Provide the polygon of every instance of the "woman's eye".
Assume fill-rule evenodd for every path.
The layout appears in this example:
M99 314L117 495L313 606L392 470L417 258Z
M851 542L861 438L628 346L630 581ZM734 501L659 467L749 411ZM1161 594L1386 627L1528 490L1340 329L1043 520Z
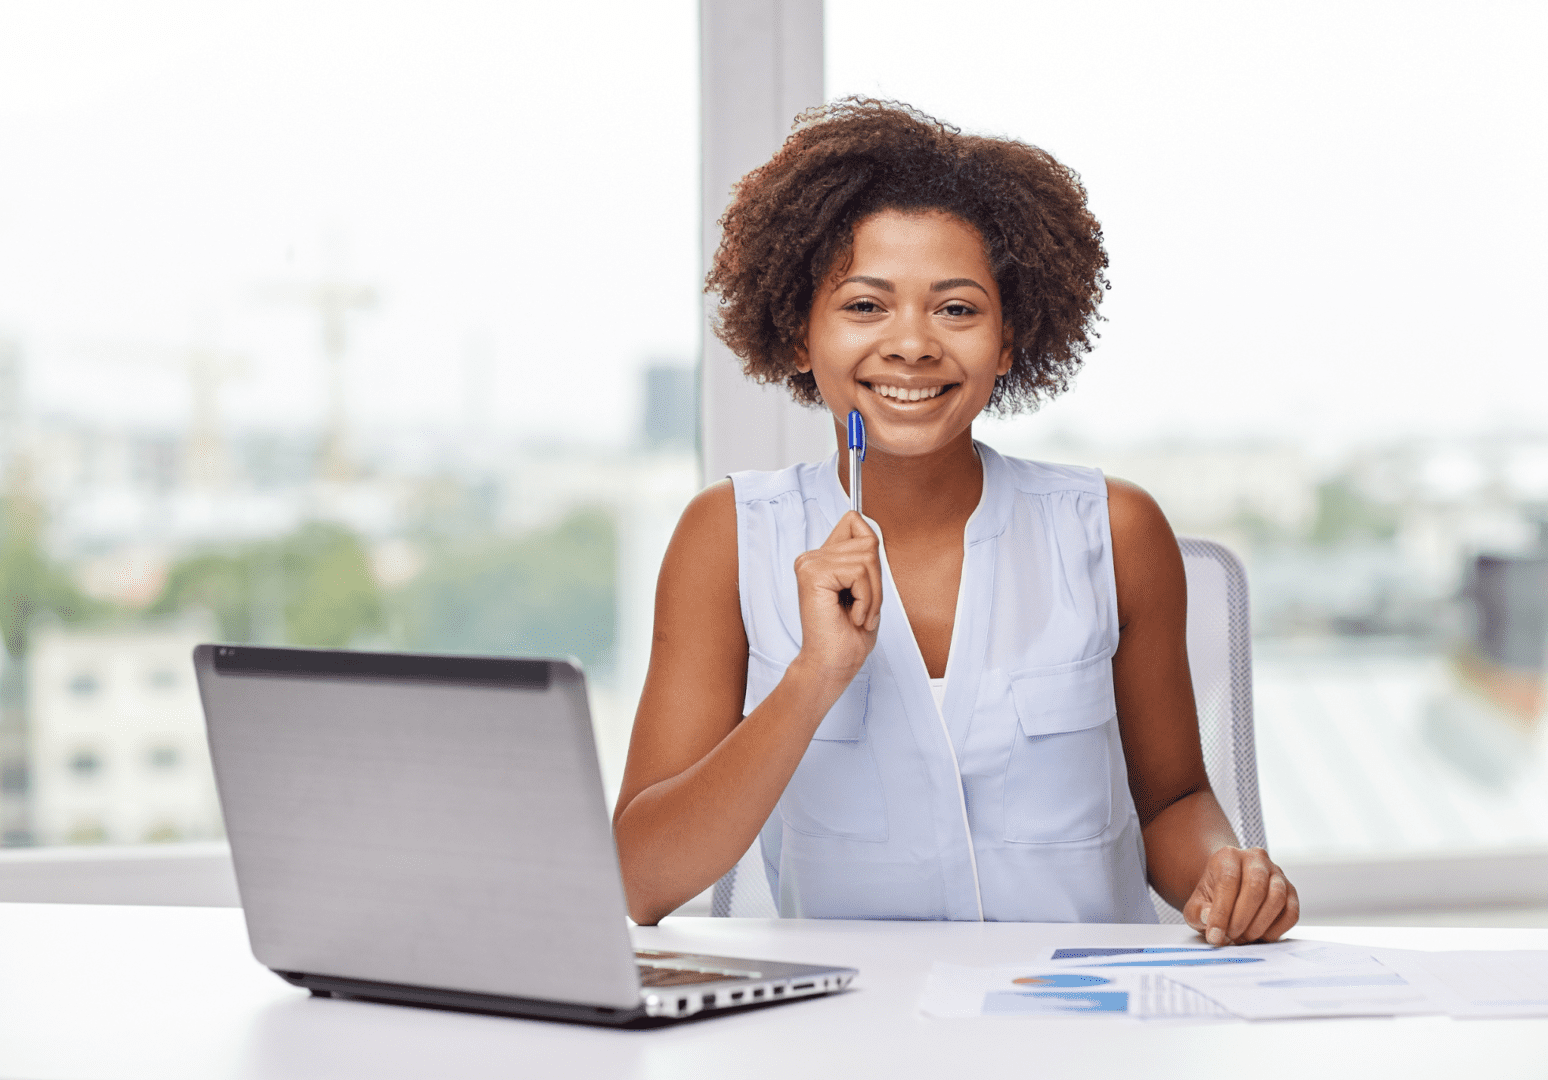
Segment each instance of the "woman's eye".
M943 312L950 316L959 317L974 314L976 310L971 306L964 303L951 303L944 306Z
M880 306L873 301L865 299L861 299L853 302L846 306L846 310L854 311L858 313L867 314L874 313L880 311Z

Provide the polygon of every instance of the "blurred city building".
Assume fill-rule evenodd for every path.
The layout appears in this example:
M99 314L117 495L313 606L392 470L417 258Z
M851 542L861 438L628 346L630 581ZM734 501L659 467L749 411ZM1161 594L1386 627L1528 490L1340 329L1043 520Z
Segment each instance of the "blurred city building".
M689 366L655 363L645 369L644 445L651 450L671 449L690 450L696 449L699 425L698 379L696 370Z
M116 631L43 630L34 636L27 667L32 841L39 844L161 841L211 839L224 834L206 745L202 710L189 659L194 644L210 635L196 626L159 629L147 627Z

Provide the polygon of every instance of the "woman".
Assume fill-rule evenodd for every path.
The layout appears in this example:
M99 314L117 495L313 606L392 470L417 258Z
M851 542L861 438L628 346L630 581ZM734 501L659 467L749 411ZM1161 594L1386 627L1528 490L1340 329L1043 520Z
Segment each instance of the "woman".
M739 183L708 284L721 300L718 330L754 378L787 386L798 401L827 406L843 446L842 417L858 408L868 431L863 517L848 510L846 456L770 473L743 473L707 488L685 511L660 572L652 656L614 822L632 917L650 924L713 883L757 838L783 915L851 918L1154 921L1147 881L1213 944L1277 939L1297 921L1296 892L1262 849L1241 850L1205 776L1185 652L1185 577L1176 541L1161 511L1142 490L1089 469L1011 460L972 440L971 423L986 408L1015 411L1062 391L1089 348L1108 261L1078 178L1040 150L1012 141L971 137L903 107L856 98L809 113L775 158Z

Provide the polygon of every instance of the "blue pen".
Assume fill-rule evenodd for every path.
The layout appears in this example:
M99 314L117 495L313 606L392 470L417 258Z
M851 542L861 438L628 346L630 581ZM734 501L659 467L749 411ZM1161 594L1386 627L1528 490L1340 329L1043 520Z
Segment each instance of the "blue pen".
M851 410L848 417L849 479L849 490L851 509L858 513L862 513L861 466L865 456L865 431L863 419L858 410Z

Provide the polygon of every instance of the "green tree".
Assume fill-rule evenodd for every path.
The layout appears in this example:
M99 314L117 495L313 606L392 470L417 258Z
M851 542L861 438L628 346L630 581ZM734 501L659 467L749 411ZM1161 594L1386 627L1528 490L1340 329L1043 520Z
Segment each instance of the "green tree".
M1396 508L1376 502L1368 497L1346 477L1340 476L1322 483L1318 489L1316 518L1312 527L1311 538L1315 543L1332 544L1356 540L1386 540L1395 535L1399 516Z
M249 642L254 640L252 557L249 552L205 552L176 562L170 569L162 593L146 612L151 615L165 615L188 610L205 610L216 618L221 639L231 642Z
M48 613L68 623L82 623L102 617L114 610L108 605L85 596L68 573L48 559L42 544L43 510L24 482L13 480L0 500L0 628L8 654L20 660L27 653L32 625L39 614Z
M278 555L285 590L283 611L287 638L293 644L341 648L362 635L383 630L383 604L363 546L351 532L337 525L310 523L284 542Z
M512 655L573 655L591 670L610 664L614 642L616 538L612 518L597 510L574 513L556 526L521 536L446 545L433 551L425 571L391 600L395 638L401 646L418 649Z
M246 643L262 636L261 613L269 608L283 621L283 638L289 644L338 648L383 629L383 604L362 543L351 531L337 524L313 522L284 538L194 554L176 563L170 570L166 587L147 613L161 615L197 608L209 611L217 618L223 640Z

